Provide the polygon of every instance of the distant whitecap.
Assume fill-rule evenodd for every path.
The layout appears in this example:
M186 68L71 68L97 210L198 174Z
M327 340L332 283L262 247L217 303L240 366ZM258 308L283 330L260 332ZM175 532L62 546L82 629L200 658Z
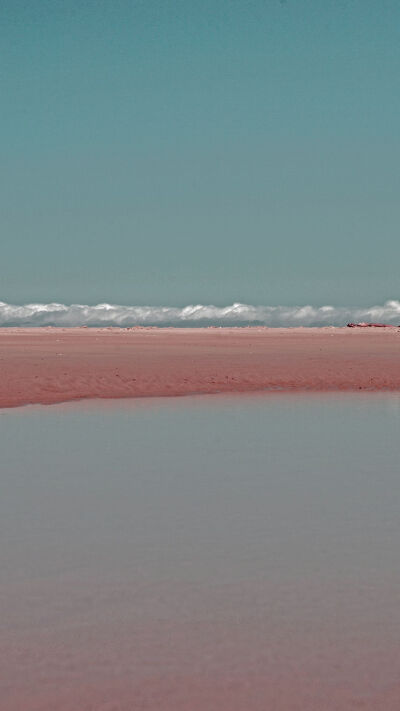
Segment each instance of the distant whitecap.
M55 303L33 303L22 305L17 305L0 302L0 326L65 326L116 326L120 327L139 326L214 326L259 325L272 327L319 326L343 326L350 322L382 322L395 325L400 325L400 300L390 300L381 305L361 308L357 307L311 306L267 306L236 303L223 307L211 305L190 305L183 307L155 306L131 306L103 303L95 305L74 304L70 305Z

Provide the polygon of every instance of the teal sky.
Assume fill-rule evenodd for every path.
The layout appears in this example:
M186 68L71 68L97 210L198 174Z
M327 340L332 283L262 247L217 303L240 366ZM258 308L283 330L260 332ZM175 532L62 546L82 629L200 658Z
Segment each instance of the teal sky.
M1 5L1 179L0 300L13 302L44 301L182 305L195 302L225 304L234 301L268 304L372 304L399 297L400 222L400 3L396 0L204 0L200 1L110 0L2 0Z

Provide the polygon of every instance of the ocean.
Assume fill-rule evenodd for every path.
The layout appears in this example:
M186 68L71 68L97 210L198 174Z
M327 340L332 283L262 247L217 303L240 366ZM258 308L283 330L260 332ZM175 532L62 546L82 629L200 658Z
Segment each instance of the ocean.
M198 304L181 307L163 306L134 306L103 303L95 305L76 304L68 305L56 303L37 303L17 305L0 302L0 326L62 326L66 327L81 326L117 326L121 327L144 326L189 326L267 326L271 327L322 326L344 326L349 322L382 322L392 325L400 325L400 300L388 300L384 304L367 307L325 305L321 306L306 305L300 306L268 306L237 303L226 306L219 306Z

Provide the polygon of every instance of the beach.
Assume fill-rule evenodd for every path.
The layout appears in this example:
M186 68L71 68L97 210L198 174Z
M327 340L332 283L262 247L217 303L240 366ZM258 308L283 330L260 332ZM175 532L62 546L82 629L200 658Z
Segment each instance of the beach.
M399 394L280 394L265 396L161 398L8 409L1 413L0 584L2 611L0 622L0 711L352 711L397 711L400 705L398 632L400 577L398 461Z
M91 398L125 398L179 396L194 394L231 393L267 391L400 391L400 329L395 327L362 329L342 328L140 328L48 328L5 328L0 330L0 408L38 403L49 404Z

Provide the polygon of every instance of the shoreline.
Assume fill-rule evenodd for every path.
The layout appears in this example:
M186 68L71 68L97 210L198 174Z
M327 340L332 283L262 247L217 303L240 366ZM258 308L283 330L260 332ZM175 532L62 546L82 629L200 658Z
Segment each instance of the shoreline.
M174 328L142 327L122 328L8 327L0 329L0 409L31 404L54 404L78 400L159 397L223 393L286 392L331 392L362 391L375 392L400 391L400 329L396 327L381 329L357 329L342 327L300 328L272 328L254 326L248 327Z

